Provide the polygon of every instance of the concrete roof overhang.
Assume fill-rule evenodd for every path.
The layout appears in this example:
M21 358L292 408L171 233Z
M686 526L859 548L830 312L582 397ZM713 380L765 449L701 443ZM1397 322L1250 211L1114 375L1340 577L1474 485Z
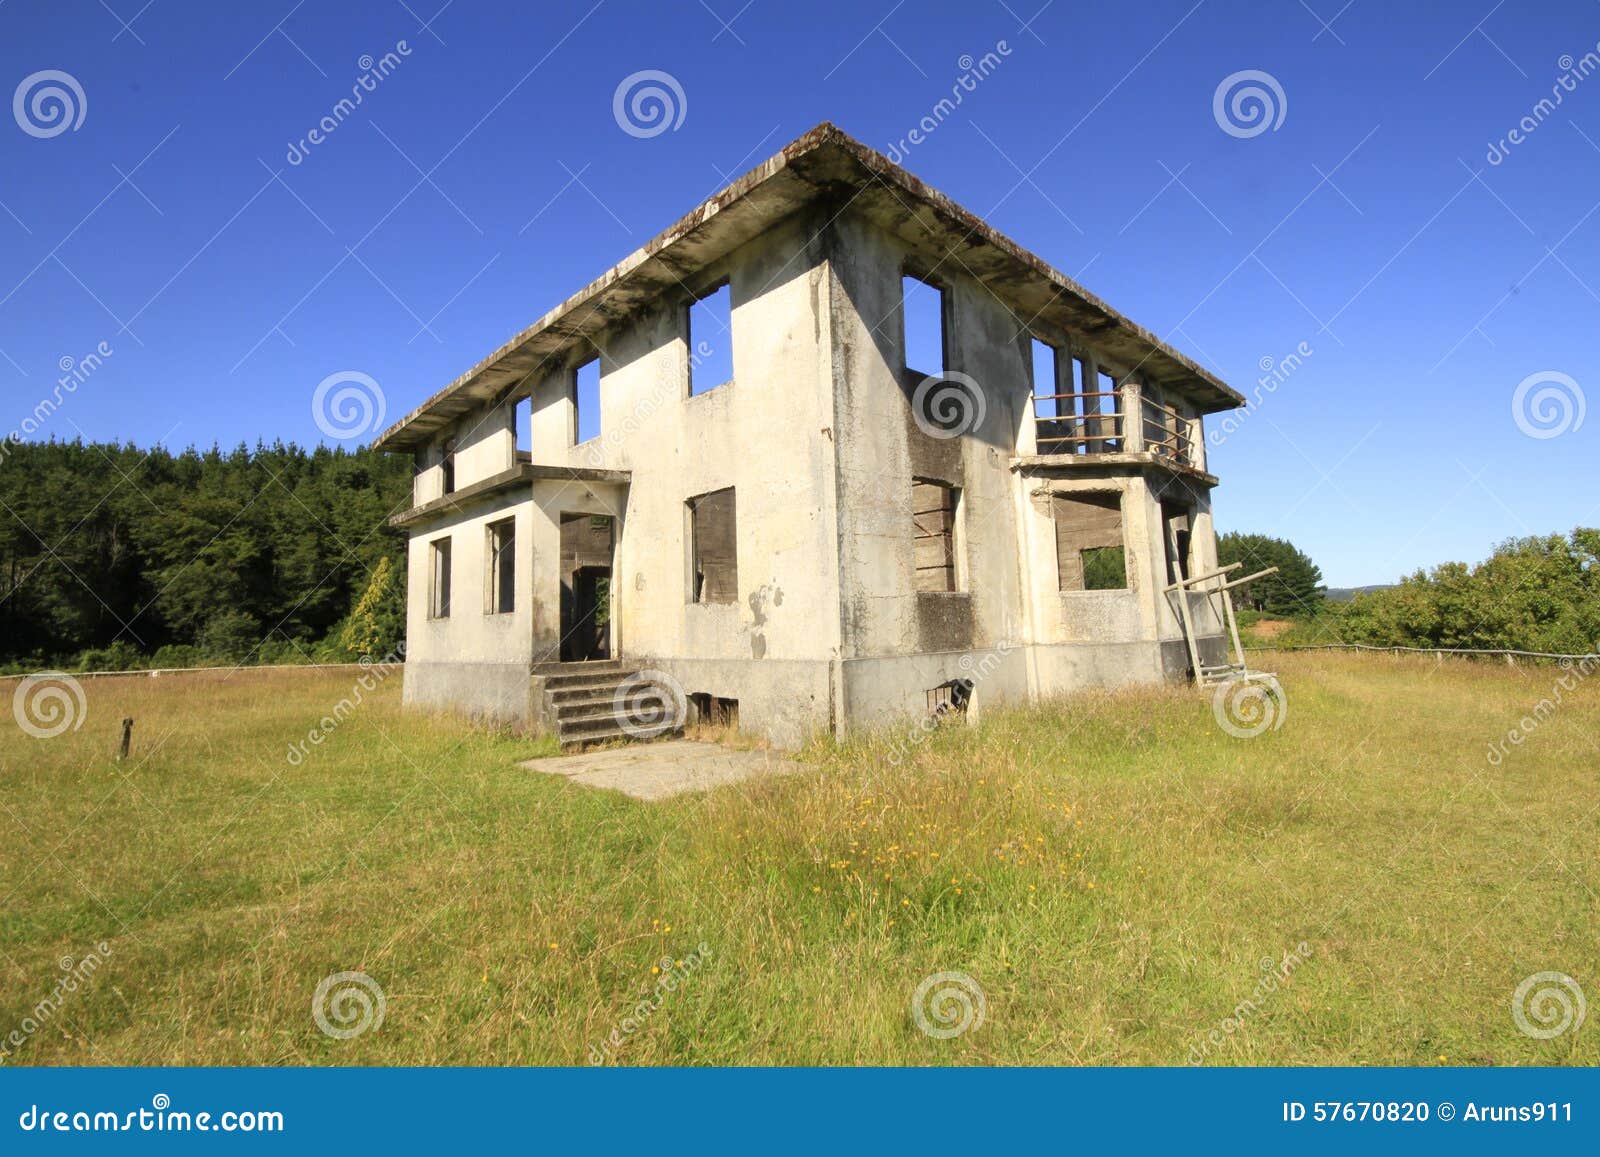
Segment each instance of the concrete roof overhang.
M1181 390L1206 413L1241 407L1246 399L1217 377L952 200L834 126L824 122L740 178L511 339L381 434L373 447L382 451L418 450L459 417L504 399L532 375L559 362L579 342L598 339L607 329L676 290L699 271L806 206L824 200L856 210L913 245L977 277L1020 317L1080 336L1108 356L1158 385Z

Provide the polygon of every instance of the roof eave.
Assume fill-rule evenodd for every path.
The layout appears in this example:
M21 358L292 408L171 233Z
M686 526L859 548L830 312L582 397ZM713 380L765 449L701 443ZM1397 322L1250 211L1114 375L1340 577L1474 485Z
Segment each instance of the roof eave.
M1215 375L1117 311L1064 274L931 186L827 122L814 128L741 177L533 323L382 433L372 445L379 451L409 451L420 448L461 415L503 397L527 377L557 362L578 339L616 323L661 290L660 282L676 282L790 214L812 199L855 185L860 194L879 181L892 193L896 188L934 212L970 254L985 247L1000 255L1004 263L1053 287L1052 303L1063 295L1097 340L1113 340L1140 366L1190 391L1205 414L1242 406L1246 399ZM703 251L679 261L678 250L693 247L704 238Z

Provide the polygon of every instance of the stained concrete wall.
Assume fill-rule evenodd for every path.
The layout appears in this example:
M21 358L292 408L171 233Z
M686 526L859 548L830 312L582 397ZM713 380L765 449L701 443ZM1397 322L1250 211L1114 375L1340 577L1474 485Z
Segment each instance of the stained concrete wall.
M1158 680L1171 668L1163 657L1162 639L1183 637L1165 586L1166 560L1158 496L1144 474L1128 469L1085 477L1041 477L1018 470L1015 458L1034 452L1030 320L1017 317L953 258L919 252L913 231L902 237L846 211L832 225L829 248L833 271L834 388L838 397L843 715L853 721L924 712L928 688L984 670L973 689L973 706L1036 697L1087 686ZM938 438L916 424L910 402L920 375L905 373L901 275L908 271L933 281L945 291L947 368L976 380L984 398L983 418L962 438ZM1059 591L1051 492L1114 491L1121 496L1129 585L1125 591ZM911 493L913 477L934 478L963 488L957 534L959 593L918 594L913 583ZM1195 573L1215 565L1207 499L1197 505L1194 536ZM1096 367L1123 381L1128 370L1097 356L1066 335L1050 335L1063 353L1090 353ZM1205 634L1220 629L1213 615L1195 599Z
M739 699L742 725L797 741L807 727L827 726L831 713L830 673L839 637L832 428L826 283L818 216L802 214L698 273L678 298L609 331L600 343L600 435L575 445L574 370L593 353L585 350L538 381L532 389L531 442L534 462L630 471L631 484L611 490L579 483L540 483L541 506L613 514L619 518L613 611L614 640L628 660L673 672L686 690ZM687 499L731 486L736 496L738 599L729 605L690 603ZM704 343L731 343L733 380L689 397L691 351L686 339L688 305L693 295L726 279L731 289L732 333L694 334L694 356L704 364ZM541 632L535 648L542 653L553 640Z
M742 726L792 745L811 732L924 713L928 689L957 678L973 682L972 711L1085 686L1156 680L1175 672L1171 640L1182 638L1165 586L1159 496L1143 473L1129 469L1089 477L1043 478L1018 470L1016 456L1032 450L1030 335L989 290L949 262L934 271L949 295L949 366L979 381L986 403L982 422L961 438L937 438L917 426L909 400L919 380L904 373L900 275L908 263L933 264L908 236L888 232L840 206L822 206L792 218L691 276L676 296L622 322L530 383L532 460L537 463L630 472L627 484L547 479L489 501L449 526L456 537L456 610L448 624L427 621L427 542L442 527L420 527L413 536L407 700L515 712L530 662L556 657L559 641L559 525L562 512L610 514L618 521L612 611L613 641L630 665L665 669L686 689L739 700ZM1130 588L1114 592L1060 592L1049 491L1077 488L1121 491ZM737 501L738 601L720 606L690 603L687 499L731 485ZM912 479L921 477L960 486L958 592L918 593L913 572ZM688 302L726 278L733 315L733 381L689 397ZM517 612L478 624L485 523L511 507L518 511ZM516 460L510 415L493 412L456 423L458 488L505 469ZM597 352L601 359L600 434L576 444L575 368ZM1199 495L1193 535L1196 572L1215 565L1208 496ZM417 494L424 497L437 462L425 454ZM731 338L696 333L695 344Z

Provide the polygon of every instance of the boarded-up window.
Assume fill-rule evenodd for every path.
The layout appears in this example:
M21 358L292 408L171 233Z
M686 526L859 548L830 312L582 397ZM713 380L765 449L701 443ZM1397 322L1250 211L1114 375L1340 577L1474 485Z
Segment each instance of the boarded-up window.
M919 592L951 592L957 590L957 578L955 532L959 489L943 483L917 479L912 486L915 588Z
M451 540L447 537L430 542L429 618L438 619L448 618L450 613L451 559Z
M486 531L486 553L487 563L485 612L490 614L509 613L514 610L514 537L515 519L505 519L489 525Z
M1127 581L1120 495L1115 493L1085 493L1072 495L1058 494L1053 496L1058 566L1059 589L1065 591L1126 589Z
M738 599L736 508L734 488L728 488L692 498L688 501L691 547L690 601L698 603L734 603Z

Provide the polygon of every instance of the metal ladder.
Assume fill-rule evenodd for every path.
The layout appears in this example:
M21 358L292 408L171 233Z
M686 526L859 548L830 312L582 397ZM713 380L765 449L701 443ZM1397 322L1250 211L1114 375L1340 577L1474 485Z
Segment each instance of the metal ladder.
M1251 671L1247 666L1229 591L1276 572L1278 567L1270 567L1241 578L1229 579L1228 575L1242 567L1243 563L1235 563L1214 571L1191 577L1182 577L1164 588L1164 593L1178 595L1179 616L1196 682L1203 686L1238 680L1249 681L1275 678L1271 672ZM1234 657L1221 665L1203 665L1199 654L1190 599L1195 592L1217 600L1221 605L1220 618L1226 623ZM1170 558L1180 558L1175 530L1168 526Z

